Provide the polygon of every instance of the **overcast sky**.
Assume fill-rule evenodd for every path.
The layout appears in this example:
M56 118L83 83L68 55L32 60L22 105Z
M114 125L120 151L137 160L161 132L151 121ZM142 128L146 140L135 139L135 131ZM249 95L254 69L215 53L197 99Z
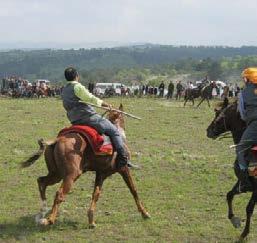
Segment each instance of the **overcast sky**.
M154 43L180 45L227 45L231 46L252 45L257 45L257 0L71 0L0 0L0 42L10 43L17 42L26 42L31 43L44 42L67 43L73 44L78 43L86 43L111 41L125 43L145 42Z

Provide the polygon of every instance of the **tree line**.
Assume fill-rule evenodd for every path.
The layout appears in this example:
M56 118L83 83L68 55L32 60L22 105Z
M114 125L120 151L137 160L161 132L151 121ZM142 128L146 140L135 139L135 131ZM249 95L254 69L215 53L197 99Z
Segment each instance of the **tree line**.
M0 77L15 75L30 79L45 78L57 82L63 80L63 71L66 66L72 65L78 68L85 82L94 81L102 82L121 81L128 84L135 81L140 82L144 82L162 77L173 78L179 75L186 74L189 79L199 79L204 76L208 75L210 79L214 80L218 79L229 80L235 79L245 67L252 66L257 66L257 47L251 46L244 46L239 48L216 46L183 46L151 45L149 44L129 47L89 49L52 50L52 49L26 51L22 50L0 51Z

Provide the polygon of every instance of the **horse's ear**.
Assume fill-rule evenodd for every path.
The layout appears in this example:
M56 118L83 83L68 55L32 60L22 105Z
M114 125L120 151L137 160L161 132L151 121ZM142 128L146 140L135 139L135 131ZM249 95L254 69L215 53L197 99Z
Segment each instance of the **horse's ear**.
M119 110L122 111L123 111L123 107L122 102L119 107Z

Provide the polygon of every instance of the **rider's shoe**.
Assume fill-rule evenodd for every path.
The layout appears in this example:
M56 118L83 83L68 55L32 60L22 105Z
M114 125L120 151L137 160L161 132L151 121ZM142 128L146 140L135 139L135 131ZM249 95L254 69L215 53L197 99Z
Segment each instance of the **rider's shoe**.
M121 154L117 154L116 161L116 169L120 169L127 165L128 160L126 156L124 156Z
M242 170L242 168L239 172L238 176L239 178L239 192L243 192L252 191L253 189L253 187L249 177L248 170L246 169Z
M132 163L133 162L129 161L128 160L127 165L130 169L140 169L140 166L137 165Z

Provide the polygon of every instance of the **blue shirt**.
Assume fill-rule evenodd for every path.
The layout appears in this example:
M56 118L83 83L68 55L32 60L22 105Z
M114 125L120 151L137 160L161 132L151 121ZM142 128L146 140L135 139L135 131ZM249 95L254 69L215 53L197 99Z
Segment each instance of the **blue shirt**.
M245 108L244 101L243 97L242 92L240 92L238 98L239 96L239 100L238 109L240 113L241 119L245 121L246 119L246 112Z

